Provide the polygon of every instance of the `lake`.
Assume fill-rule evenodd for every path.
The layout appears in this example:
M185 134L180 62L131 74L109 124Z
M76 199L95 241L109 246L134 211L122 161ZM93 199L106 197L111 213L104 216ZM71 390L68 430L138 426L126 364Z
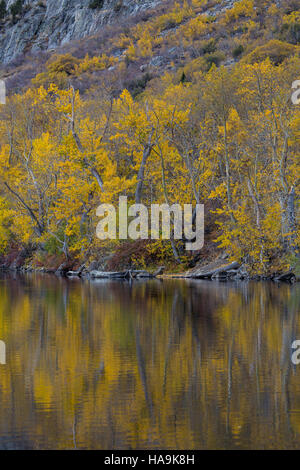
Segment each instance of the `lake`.
M67 280L48 275L0 275L0 339L6 346L6 363L0 365L0 449L241 449L300 448L300 368L291 361L293 340L300 339L300 284L293 285L267 283L221 283L205 281L170 280L137 281L133 282Z

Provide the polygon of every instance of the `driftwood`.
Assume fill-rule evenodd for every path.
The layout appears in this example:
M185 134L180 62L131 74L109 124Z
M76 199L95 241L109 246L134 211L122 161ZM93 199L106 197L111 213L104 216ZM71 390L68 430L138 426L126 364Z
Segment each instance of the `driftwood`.
M274 281L279 282L288 282L293 284L294 283L297 281L296 275L292 272L290 271L285 273L284 273L274 278Z
M100 278L98 279L104 278L102 279L109 278L124 278L126 275L127 271L119 272L106 272L94 270L95 271L91 271L90 274L91 278Z
M57 276L61 276L61 277L65 276L69 268L68 263L66 262L64 263L62 263L55 272L56 277Z
M81 277L83 273L86 269L85 265L84 264L76 271L69 271L66 273L67 277Z
M163 266L159 267L153 274L154 278L155 277L159 275L163 274L163 273L165 269L165 267Z
M161 267L158 269L153 273L151 273L145 270L129 270L118 272L113 272L97 271L95 270L90 273L91 278L100 279L129 279L150 278L154 278L163 272L164 268L165 267Z
M238 262L234 262L228 265L222 266L216 269L208 271L205 270L204 266L203 269L204 270L191 273L187 276L196 279L219 279L231 277L237 274L240 267L240 265Z

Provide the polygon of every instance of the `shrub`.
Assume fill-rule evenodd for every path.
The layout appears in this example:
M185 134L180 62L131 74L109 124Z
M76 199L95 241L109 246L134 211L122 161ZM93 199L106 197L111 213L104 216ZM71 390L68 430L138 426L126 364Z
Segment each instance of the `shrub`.
M136 241L128 241L123 243L118 246L113 256L109 260L107 266L107 270L115 270L135 268L144 268L150 265L156 261L149 253L147 249L149 242L145 240L138 240Z
M212 65L216 65L218 67L225 57L224 54L220 53L210 54L205 56L205 60L207 65L207 70L209 71L212 66Z
M0 19L3 19L5 16L7 12L6 8L6 4L5 0L1 0L0 5Z
M23 10L23 0L17 0L15 3L14 2L10 8L10 11L13 17L13 21L15 22L16 18L17 15L21 15Z
M255 16L254 0L241 0L237 2L236 2L231 9L227 10L225 14L225 23L228 24L232 22L237 20L242 17L251 17Z
M283 5L284 7L284 12L287 16L288 15L298 10L299 10L299 4L298 0L286 0L285 4Z
M241 45L236 46L233 50L232 55L234 59L235 57L235 59L239 57L244 51L244 49L243 45L239 44Z
M252 64L261 62L269 58L273 64L278 65L288 58L296 53L298 48L296 46L277 40L271 40L263 46L259 46L255 49L243 59L243 61Z
M216 41L213 39L206 41L202 44L201 48L201 52L204 54L211 54L215 52L216 50Z
M117 13L122 9L123 5L123 1L121 0L117 1L119 2L114 6L114 11Z
M37 75L32 81L34 85L40 86L42 85L46 87L53 83L57 84L59 87L64 88L68 85L68 81L70 76L74 76L78 67L80 64L80 60L69 54L60 55L54 54L46 64L46 71Z
M292 24L284 24L281 29L280 34L280 38L292 44L299 44L300 40L300 25L299 23L296 23Z
M286 41L295 45L299 43L300 41L300 12L293 12L289 15L287 15L283 17L283 24L280 31L280 37L281 39Z
M101 9L103 7L104 1L105 0L91 0L89 4L89 8L94 9Z
M80 63L79 59L75 58L75 57L68 53L69 54L59 55L54 55L47 63L47 68L50 74L51 73L56 74L64 72L66 75L71 75L75 72L76 66Z
M144 91L148 82L153 78L151 74L147 72L142 77L132 81L128 84L128 89L134 98Z
M186 76L184 71L183 71L180 79L180 83L185 83L186 81Z

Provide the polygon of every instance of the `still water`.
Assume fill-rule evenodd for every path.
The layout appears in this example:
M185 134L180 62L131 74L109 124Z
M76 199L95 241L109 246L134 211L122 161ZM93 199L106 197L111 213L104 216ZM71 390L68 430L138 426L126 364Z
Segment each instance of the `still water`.
M300 285L289 286L264 283L217 283L202 281L169 280L137 281L133 283L112 281L89 282L61 279L46 275L0 276L0 339L6 343L6 364L0 365L0 449L228 449L251 448L300 448L300 367L291 362L291 343L300 337Z

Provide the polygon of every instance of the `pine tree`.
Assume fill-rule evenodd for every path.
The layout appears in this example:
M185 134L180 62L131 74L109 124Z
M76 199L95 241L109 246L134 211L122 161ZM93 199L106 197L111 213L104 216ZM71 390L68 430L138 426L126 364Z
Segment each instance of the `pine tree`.
M5 16L7 12L6 8L6 4L5 0L1 0L0 5L0 19L3 19Z
M89 4L89 8L94 9L101 9L103 7L104 1L105 0L92 0Z
M13 17L13 22L15 22L16 18L16 16L21 14L23 9L23 0L17 0L15 3L14 2L10 8L11 13Z

